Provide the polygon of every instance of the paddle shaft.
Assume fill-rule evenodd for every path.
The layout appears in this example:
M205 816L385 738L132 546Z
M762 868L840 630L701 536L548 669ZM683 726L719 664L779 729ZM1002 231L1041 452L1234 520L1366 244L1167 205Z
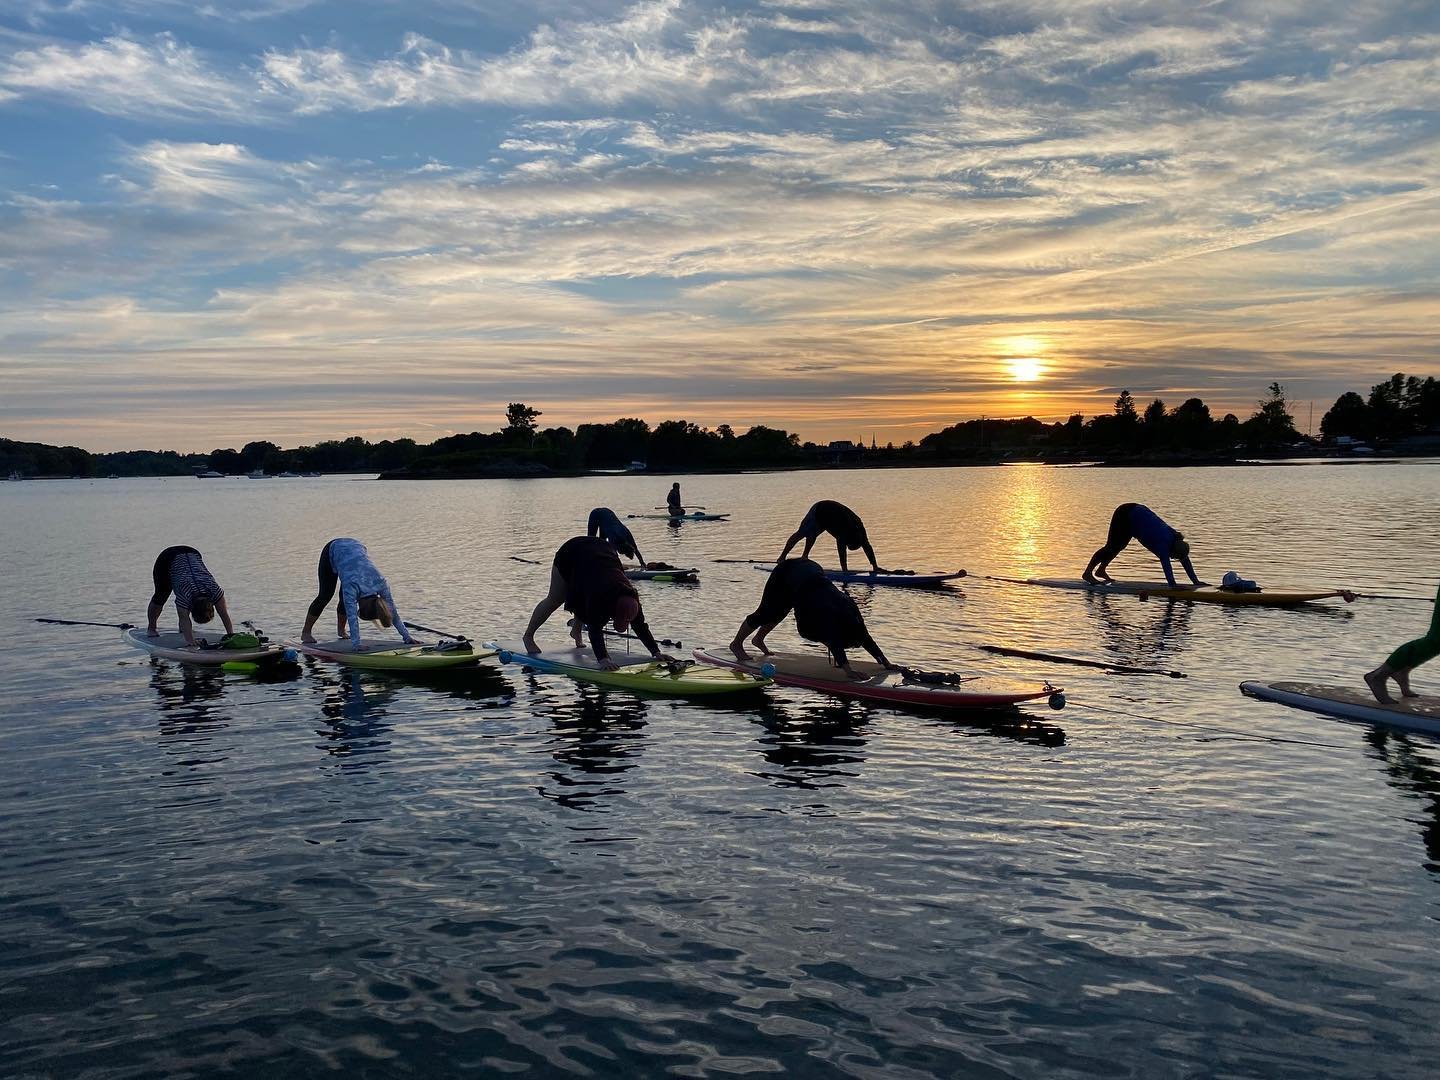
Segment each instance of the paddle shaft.
M115 624L77 620L72 620L49 618L36 618L35 622L66 625L95 626L99 627L114 628L125 630L135 628L135 624L125 623Z
M438 635L442 637L449 638L459 641L468 641L465 635L452 633L421 625L407 620L405 624L407 628Z
M977 645L981 650L1000 655L1058 663L1064 663L1095 668L1128 674L1150 674L1167 676L1173 678L1186 678L1185 673L1177 671L1110 663L1043 652L990 645Z

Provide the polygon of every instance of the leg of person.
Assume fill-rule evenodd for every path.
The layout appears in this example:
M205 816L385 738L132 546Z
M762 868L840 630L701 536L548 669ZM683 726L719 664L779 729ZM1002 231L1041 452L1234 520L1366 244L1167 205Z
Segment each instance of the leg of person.
M1109 563L1134 539L1130 521L1130 514L1136 504L1126 503L1117 507L1112 516L1105 545L1096 551L1082 576L1087 581L1095 582L1098 578L1106 581L1111 580L1107 571Z
M730 649L738 659L745 660L749 658L744 648L744 638L756 628L750 617L747 616L742 622L735 636L729 644Z
M147 612L147 633L152 637L158 633L157 626L159 617L172 591L170 579L170 566L175 555L183 549L177 547L170 547L161 552L154 563L152 574L154 588Z
M313 627L335 593L338 583L338 578L329 559L330 542L321 549L318 565L318 593L308 608L306 621L302 633L302 641L313 641ZM345 637L345 629L342 623L338 636Z
M534 634L564 602L567 590L565 580L559 569L552 565L549 593L535 608L530 621L523 635L523 643L530 653L535 654L541 651L534 641Z
M1364 676L1366 682L1378 700L1385 704L1393 702L1385 686L1386 679L1394 677L1404 696L1417 696L1409 684L1409 675L1414 668L1440 655L1440 593L1438 591L1430 625L1425 635L1404 643L1392 652L1382 665Z
M347 614L345 608L343 592L337 599L335 611L336 616L337 638L344 638L348 636L348 625Z

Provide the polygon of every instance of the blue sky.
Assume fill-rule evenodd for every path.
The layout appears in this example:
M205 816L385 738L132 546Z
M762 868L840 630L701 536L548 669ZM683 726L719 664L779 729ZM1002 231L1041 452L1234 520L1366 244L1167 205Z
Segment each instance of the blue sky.
M1435 374L1440 271L1440 5L1408 2L1126 3L640 2L500 3L253 0L206 7L163 0L0 2L0 435L106 449L141 446L209 449L263 437L287 445L352 434L422 438L499 426L506 401L527 400L555 424L628 415L788 427L814 439L874 433L897 442L969 417L1104 411L1120 387L1176 405L1191 394L1244 416L1273 378L1320 414L1343 389L1364 389L1393 371Z

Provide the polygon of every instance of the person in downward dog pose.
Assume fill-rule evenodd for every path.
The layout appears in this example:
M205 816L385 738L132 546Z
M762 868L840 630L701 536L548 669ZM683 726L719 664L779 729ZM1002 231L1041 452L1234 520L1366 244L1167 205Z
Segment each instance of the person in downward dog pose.
M1178 559L1193 584L1197 586L1204 584L1196 575L1189 558L1190 546L1181 533L1173 528L1146 506L1136 503L1125 503L1117 507L1113 513L1106 542L1092 557L1083 574L1084 580L1094 583L1113 581L1107 571L1108 565L1133 540L1137 540L1159 559L1169 587L1178 588L1170 559Z
M670 660L661 651L645 620L637 592L625 574L616 551L607 540L600 537L578 536L566 541L557 551L552 564L549 593L537 605L523 636L524 647L532 656L542 652L535 640L535 633L561 605L575 616L571 631L576 648L582 646L582 632L588 631L592 651L605 670L616 670L620 665L610 658L605 641L605 625L613 622L616 631L623 634L631 630L657 660Z
M874 573L886 572L878 564L863 522L855 512L843 504L832 500L821 500L812 505L797 529L788 539L778 561L783 563L791 549L801 540L805 541L801 559L808 559L811 551L821 533L829 533L835 538L841 571L848 571L847 550L863 549Z
M635 559L643 568L646 564L631 531L623 524L613 510L607 507L596 507L590 513L587 526L587 536L592 537L602 537L611 544L621 556Z
M181 545L166 548L156 559L152 572L154 590L147 612L147 636L158 637L157 621L173 590L180 629L188 646L196 646L193 623L207 624L218 612L227 635L235 633L225 599L225 594L205 565L200 553L192 547Z
M803 638L826 645L836 663L852 679L866 678L852 668L845 650L862 646L881 665L889 670L901 670L888 660L871 636L855 601L826 578L823 568L807 558L781 561L766 582L759 607L744 619L729 647L739 660L751 659L744 647L744 639L754 631L753 643L764 655L771 653L764 639L793 609L797 629Z
M302 641L314 644L313 627L339 587L340 598L336 605L337 637L346 637L347 623L352 650L363 651L359 622L362 618L387 628L394 627L406 644L414 644L409 632L400 617L386 580L370 559L364 545L352 538L335 538L321 549L318 566L319 592L309 608L302 634Z

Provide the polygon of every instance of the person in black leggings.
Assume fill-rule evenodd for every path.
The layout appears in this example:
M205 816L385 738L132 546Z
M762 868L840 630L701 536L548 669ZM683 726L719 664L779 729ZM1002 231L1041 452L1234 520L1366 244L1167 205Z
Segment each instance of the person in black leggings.
M587 525L587 535L591 537L600 536L609 541L621 556L635 559L642 567L646 565L631 531L621 522L613 510L607 507L596 507L590 513Z
M1172 589L1177 587L1171 563L1172 557L1179 560L1193 584L1197 586L1203 584L1196 575L1189 558L1190 547L1182 535L1146 506L1136 503L1124 503L1113 512L1105 545L1094 553L1082 576L1087 581L1094 583L1109 582L1108 565L1133 540L1137 540L1159 559L1168 584Z
M848 571L846 550L863 549L875 573L885 572L879 566L863 522L855 512L843 504L832 500L822 500L812 505L797 529L788 539L778 561L783 562L791 549L801 540L806 541L800 558L807 559L820 534L827 531L835 538L841 571Z
M207 624L218 611L227 634L233 634L234 630L223 591L205 565L199 552L191 546L178 545L164 549L157 558L152 569L154 590L147 612L147 636L158 637L158 618L168 598L174 593L180 630L189 646L196 644L192 623Z
M599 537L572 537L559 548L552 563L550 591L536 607L523 636L524 647L533 655L541 653L533 635L561 605L575 615L572 634L577 649L581 644L582 630L587 630L594 655L606 670L614 670L620 666L609 657L604 638L604 628L611 620L620 634L631 629L656 659L669 659L661 651L645 620L636 590L625 575L617 553L607 540Z
M855 602L826 578L823 568L807 558L781 561L767 580L758 608L745 618L729 647L739 660L750 659L744 648L744 638L754 630L753 644L764 654L770 654L765 638L793 609L797 630L805 639L826 645L838 666L852 679L867 678L851 667L845 650L858 646L867 650L887 670L900 670L887 659L871 636Z

